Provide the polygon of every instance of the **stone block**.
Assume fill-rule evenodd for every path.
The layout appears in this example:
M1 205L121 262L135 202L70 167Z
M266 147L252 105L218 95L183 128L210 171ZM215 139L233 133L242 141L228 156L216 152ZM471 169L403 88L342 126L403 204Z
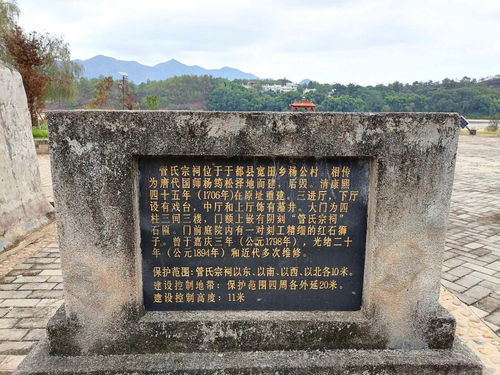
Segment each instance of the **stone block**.
M48 299L62 299L63 297L63 291L61 290L35 290L31 292L27 298Z
M58 270L44 270L40 272L40 276L60 276L62 275L62 271L60 269Z
M500 305L500 299L497 299L491 296L488 296L474 303L474 306L489 313L491 313L498 309Z
M61 258L47 264L37 263L32 268L47 270L61 260L65 294L65 307L48 324L48 342L40 344L18 373L32 373L36 362L38 373L93 371L104 373L128 372L249 374L286 373L353 373L367 371L391 374L441 373L446 374L479 374L480 366L458 342L454 347L454 321L438 304L441 268L458 135L457 116L453 114L252 113L210 112L61 111L48 113L55 199L57 203ZM296 157L320 160L331 158L364 159L369 171L365 176L368 206L364 264L361 304L352 311L309 311L305 305L296 311L232 311L147 311L144 303L139 205L139 157L164 157L169 155L180 159L190 157L228 157L248 160L255 156L286 160ZM484 269L471 258L460 259L448 259L449 266L465 263ZM25 339L33 339L41 331L31 331Z
M5 359L0 363L0 370L3 371L14 371L24 359L26 355L7 355Z
M35 148L31 131L31 122L28 109L26 96L20 74L2 63L0 67L0 126L0 179L1 183L0 208L0 252L13 246L30 232L49 222L54 211L42 193Z
M31 307L36 305L41 301L38 299L6 299L0 303L0 307Z
M46 328L49 319L47 318L23 318L18 321L16 328L27 328L31 329L34 328Z
M50 309L47 307L15 307L10 309L10 311L4 316L7 318L21 318L42 317L46 316L50 313Z
M492 313L485 318L486 321L500 327L500 311L496 311Z
M416 375L429 374L452 375L482 375L482 367L475 357L461 343L457 343L452 350L353 350L299 351L274 351L187 353L174 353L103 356L79 356L61 357L49 355L48 344L44 341L33 350L13 375L64 375L71 374L75 375L93 373L97 374L176 375L205 375L209 374L232 375L270 375L283 374L298 375L302 374L331 375L361 374L370 375Z
M23 355L27 354L36 342L34 341L5 341L0 343L0 355Z
M28 330L27 329L7 328L3 328L5 329L0 329L0 341L4 341L11 340L13 341L20 340L27 334Z
M478 278L471 275L468 275L464 276L455 281L453 281L457 284L462 286L466 288L470 288L473 286L478 284L478 283L482 280Z
M11 290L7 291L0 291L0 299L20 298L26 298L30 293L30 291L18 290Z
M16 324L18 321L18 319L10 318L0 318L0 329L9 328L13 328Z
M3 291L9 291L16 290L22 285L20 284L0 284L0 290Z
M478 285L476 285L465 292L464 294L477 300L479 300L487 296L491 293L491 290L482 286Z
M33 329L30 329L29 331L24 338L25 341L39 341L45 338L46 337L46 333L45 329L37 328Z
M466 267L459 266L457 267L452 269L448 271L448 273L455 276L460 277L464 276L472 272L473 272L473 270Z
M13 279L13 283L21 283L25 284L26 283L42 283L48 280L49 276L24 276L22 277L17 277L14 281Z
M52 282L44 282L38 283L35 282L31 283L27 283L22 285L19 289L20 290L26 291L39 290L50 290L54 288L57 284L58 283Z

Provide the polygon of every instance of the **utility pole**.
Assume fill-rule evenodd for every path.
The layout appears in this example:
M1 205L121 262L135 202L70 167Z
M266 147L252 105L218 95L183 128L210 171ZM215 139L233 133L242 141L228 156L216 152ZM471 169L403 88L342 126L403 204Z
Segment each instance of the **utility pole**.
M125 108L125 87L127 80L128 74L125 72L119 72L119 73L122 77L121 87L122 91L122 110L126 109Z

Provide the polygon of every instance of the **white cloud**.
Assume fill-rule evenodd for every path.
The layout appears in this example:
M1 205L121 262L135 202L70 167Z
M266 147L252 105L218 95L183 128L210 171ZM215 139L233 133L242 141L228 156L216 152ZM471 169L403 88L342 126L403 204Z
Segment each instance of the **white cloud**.
M307 77L324 82L352 82L364 84L373 84L393 81L436 80L446 77L457 78L465 75L477 77L500 73L498 66L500 55L500 2L493 0L466 1L462 0L335 0L257 0L241 2L227 0L141 1L125 0L87 1L49 0L20 0L21 15L20 24L28 30L46 31L63 36L70 43L74 57L83 59L102 54L152 65L173 58L189 64L212 68L231 66L253 73L261 77L286 77L296 81Z

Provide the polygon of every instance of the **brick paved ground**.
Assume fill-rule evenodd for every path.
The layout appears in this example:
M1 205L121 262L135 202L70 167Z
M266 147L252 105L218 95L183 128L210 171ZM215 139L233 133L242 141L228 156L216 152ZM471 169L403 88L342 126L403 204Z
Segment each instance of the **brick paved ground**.
M51 176L50 162L50 158L48 154L40 154L42 155L37 155L40 173L42 189L47 198L52 204L54 200L53 195Z
M472 307L476 314L481 318L498 334L500 329L500 155L500 137L490 137L460 136L458 156L451 206L450 221L447 236L442 284L449 289L461 300Z
M1 255L7 255L0 264L0 375L9 374L15 369L36 342L45 335L45 328L48 321L63 302L62 280L58 245L54 241L56 236L55 225L52 224L41 231L42 235L36 238L32 237L33 241L25 246L21 245Z

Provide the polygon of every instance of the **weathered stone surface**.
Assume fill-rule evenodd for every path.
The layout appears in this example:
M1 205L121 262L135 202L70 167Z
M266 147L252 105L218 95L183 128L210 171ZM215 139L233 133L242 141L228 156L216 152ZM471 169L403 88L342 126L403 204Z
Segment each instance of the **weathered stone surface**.
M0 252L13 246L24 236L49 221L52 209L42 192L34 143L31 133L31 123L27 106L27 102L21 78L18 72L0 64Z
M207 155L344 156L364 156L372 158L371 169L369 222L362 313L370 322L370 329L383 339L387 348L429 348L429 328L438 310L440 267L451 190L458 133L457 116L452 114L358 114L320 113L312 114L266 113L73 111L49 113L50 146L52 154L54 186L58 212L62 266L64 275L66 312L83 327L74 338L82 352L90 352L103 346L113 346L127 336L132 322L138 322L142 315L140 264L136 210L136 155ZM168 313L164 319L175 317L175 313ZM301 312L296 312L292 313L300 320ZM242 317L249 316L247 312L240 312Z
M42 343L20 368L20 373L59 373L242 374L293 373L366 374L480 374L480 366L458 343L453 347L454 322L438 303L440 272L458 136L457 116L453 114L412 114L264 113L83 111L71 112L49 113L50 142L65 294L65 306L48 325L49 343ZM137 157L183 155L361 157L370 159L370 188L364 286L361 311L348 312L284 311L192 311L145 312L142 304L141 261L137 207Z
M60 357L48 355L47 342L42 342L32 351L13 375L33 375L106 374L195 375L269 375L283 374L296 375L308 374L321 375L418 375L424 374L445 375L482 375L481 366L475 357L458 341L452 350L350 350L316 351L268 351L212 353L173 353L130 355Z
M102 354L149 353L162 352L187 352L191 351L206 352L251 351L258 347L260 351L291 350L362 349L382 349L386 347L386 342L370 329L371 322L360 314L332 312L303 312L299 315L289 312L268 312L256 311L243 316L237 312L228 311L223 313L206 311L208 312L186 312L182 314L157 312L147 313L140 321L129 328L128 335L120 341L116 340L115 345L103 345L93 351ZM52 318L47 327L51 355L78 355L83 353L77 340L83 327L74 320L67 319L63 305ZM454 341L455 321L447 311L440 307L436 316L430 322L427 334L428 346L432 349L450 349Z

